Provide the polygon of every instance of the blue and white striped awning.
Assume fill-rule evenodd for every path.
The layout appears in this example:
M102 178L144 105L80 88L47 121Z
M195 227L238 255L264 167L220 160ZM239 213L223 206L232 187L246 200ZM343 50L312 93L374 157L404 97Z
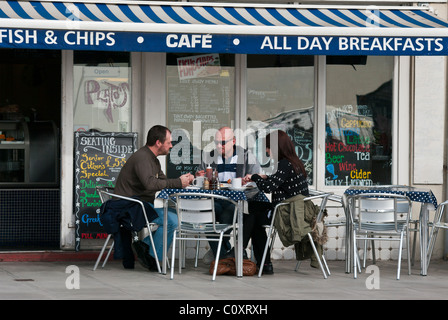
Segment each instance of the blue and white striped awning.
M448 51L448 23L435 15L427 8L420 7L328 6L324 7L291 5L275 6L271 5L202 3L139 1L66 1L60 0L16 1L0 1L0 47L25 47L88 50L205 52L303 54L335 54L446 55Z

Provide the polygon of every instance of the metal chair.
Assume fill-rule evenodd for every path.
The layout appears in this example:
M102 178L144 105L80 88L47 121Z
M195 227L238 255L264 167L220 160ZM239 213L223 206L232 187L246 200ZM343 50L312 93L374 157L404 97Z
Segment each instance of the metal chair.
M280 203L275 206L272 216L271 224L268 227L268 232L267 239L258 275L258 277L261 277L267 252L270 246L272 251L272 245L275 238L276 232L277 232L274 225L276 215L279 207L286 205L290 205L287 203ZM324 212L328 198L332 194L330 193L317 192L320 194L304 198L304 201L311 201L317 199L322 199L318 215L316 219L316 223L322 223L324 216ZM325 279L327 278L327 274L329 275L331 274L325 259L323 255L320 256L314 243L311 233L308 233L307 235L310 241L312 248L317 259L321 270ZM295 270L297 270L300 265L300 260L296 266ZM325 270L322 262L323 261L325 265Z
M327 198L327 202L325 206L325 209L336 208L344 209L343 197L329 192L329 196ZM326 228L337 227L346 227L346 218L345 216L343 220L332 221L324 220L323 223ZM315 196L319 195L328 194L327 192L317 190L309 188L309 193L311 196ZM297 272L300 266L302 261L299 260L296 265L295 270ZM328 202L335 202L338 204L335 204L329 205ZM327 265L327 270L329 276L330 272ZM328 220L328 215L327 218Z
M147 218L146 211L144 205L142 201L137 199L123 196L114 194L114 188L108 187L101 187L97 186L96 189L99 194L102 204L114 198L124 199L130 201L138 203L141 205L146 223L145 226L148 230L149 235L152 248L155 255L155 259L159 273L161 273L160 263L159 263L153 239L151 229L159 225L154 223L150 223ZM94 266L93 271L95 271L103 255L112 236L112 234L108 234L108 235L98 257ZM103 269L108 260L115 243L113 240L103 263L102 267ZM134 240L138 240L138 237L136 235L136 239Z
M351 197L351 201L355 201L354 208L354 212L351 212L352 234L353 244L353 262L354 278L358 278L357 277L359 259L357 247L357 240L372 241L376 240L399 241L399 250L397 274L397 280L400 280L401 261L404 237L407 244L408 273L411 274L411 260L408 232L409 232L409 223L411 212L412 204L408 197L400 195L375 193L366 193L356 195ZM407 212L403 212L401 208L407 208ZM402 207L398 209L399 204Z
M429 267L430 262L439 230L440 229L448 229L448 223L446 222L445 221L444 216L446 211L445 208L447 204L448 206L448 200L438 205L435 215L433 225L432 223L432 228L431 233L428 244L428 253L427 266Z
M183 243L188 240L201 241L218 241L218 246L212 279L215 280L223 237L227 237L236 236L237 203L223 196L213 194L193 193L178 193L170 195L170 200L175 201L179 223L178 228L174 233L172 251L171 276L172 280L174 277L174 271L176 242L179 242L179 274L183 265L182 261L183 257ZM221 224L216 221L215 216L214 201L218 199L231 202L235 205L234 215L232 224ZM226 234L224 233L232 228L234 233Z

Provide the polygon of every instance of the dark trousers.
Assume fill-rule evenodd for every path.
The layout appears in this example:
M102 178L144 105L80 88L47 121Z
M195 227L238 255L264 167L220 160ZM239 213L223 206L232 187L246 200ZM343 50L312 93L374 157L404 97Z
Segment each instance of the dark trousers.
M243 227L243 249L247 248L248 243L251 238L255 259L257 262L257 264L260 264L262 259L263 254L267 239L266 229L261 226L266 225L270 225L271 221L268 217L268 212L273 209L272 204L267 202L248 201L249 214L244 214ZM269 263L271 261L270 259L269 248L266 256L265 263Z
M122 256L122 262L124 267L127 268L134 268L134 260L135 260L133 251L132 250L132 242L133 232L122 227L120 227L121 252Z
M217 199L219 200L215 200L215 210L216 220L224 224L233 224L233 217L235 206L231 203L227 201ZM224 237L222 243L222 247L220 253L220 258L224 257L227 251L231 250L231 245L228 237ZM209 241L209 244L215 257L217 252L218 242L216 241ZM225 234L229 234L232 230L228 230Z

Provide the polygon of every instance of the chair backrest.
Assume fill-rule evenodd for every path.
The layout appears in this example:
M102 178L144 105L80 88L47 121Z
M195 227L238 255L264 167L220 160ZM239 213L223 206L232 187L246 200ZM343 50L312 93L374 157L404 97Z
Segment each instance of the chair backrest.
M215 215L215 200L219 199L227 201L234 204L235 207L233 219L233 224L235 224L237 216L236 214L238 206L236 202L229 199L229 198L214 194L194 193L178 193L170 195L170 199L174 200L176 204L176 208L180 226L183 223L187 223L200 225L205 224L213 224L213 228L215 229L216 222Z
M361 197L359 207L359 221L363 223L389 223L395 221L396 204L394 198L371 198Z
M214 220L214 199L210 198L189 199L185 198L177 198L177 211L180 216L181 221L191 223L212 223Z
M314 190L313 190L309 193L312 195L302 199L305 201L310 201L314 200L321 199L320 208L319 212L316 218L316 223L319 223L323 221L325 211L327 202L330 199L328 198L334 194L330 192L325 192ZM289 203L281 202L275 206L274 211L271 222L271 228L274 224L275 217L276 215L279 207L286 205L289 205Z
M114 192L114 188L112 187L97 186L96 189L98 193L102 203L105 203L106 201L111 199Z
M363 229L369 226L376 225L381 226L394 225L397 232L398 230L398 223L408 223L411 213L412 204L408 197L400 195L392 194L366 193L354 196L354 200L357 201L357 208L354 219L358 221L358 229Z

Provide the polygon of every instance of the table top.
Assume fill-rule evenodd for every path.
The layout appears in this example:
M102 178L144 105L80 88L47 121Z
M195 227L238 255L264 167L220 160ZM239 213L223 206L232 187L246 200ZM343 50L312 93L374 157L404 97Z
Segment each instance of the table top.
M252 188L245 190L238 190L224 189L216 190L194 189L188 189L168 188L163 190L158 194L157 198L168 199L171 194L178 193L196 193L215 194L227 197L232 200L237 201L241 200L248 201L252 201L269 202L269 200L264 193L259 191L258 188Z
M362 193L386 193L403 195L408 197L411 201L423 203L428 203L432 204L437 209L437 200L433 193L430 189L425 189L406 186L361 186L351 186L343 192L347 195L354 195Z

